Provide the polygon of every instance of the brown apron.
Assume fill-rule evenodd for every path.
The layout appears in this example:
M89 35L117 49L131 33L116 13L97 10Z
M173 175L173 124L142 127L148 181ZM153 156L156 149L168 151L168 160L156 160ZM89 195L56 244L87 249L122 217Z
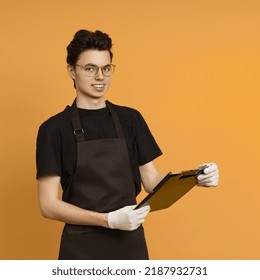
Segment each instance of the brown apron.
M107 100L106 104L112 116L118 136L118 138L114 138L85 141L84 132L81 125L75 100L71 108L71 115L74 132L76 136L77 146L77 163L75 175L71 187L63 191L63 200L84 209L90 210L103 213L107 213L128 205L136 204L135 186L126 144L120 122L117 115ZM142 225L134 231L126 231L116 230L95 226L86 226L66 224L63 231L60 247L59 259L87 259L91 260L120 259L148 259L148 254Z

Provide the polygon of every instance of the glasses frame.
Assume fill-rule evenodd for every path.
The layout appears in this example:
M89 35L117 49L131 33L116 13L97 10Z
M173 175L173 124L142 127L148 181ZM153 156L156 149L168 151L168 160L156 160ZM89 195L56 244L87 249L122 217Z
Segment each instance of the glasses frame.
M101 68L101 71L103 75L103 76L108 77L112 76L112 73L115 71L116 65L112 64L108 64L104 66L100 67L94 64L89 63L89 64L84 65L76 64L74 65L80 67L84 70L86 71L87 66L95 68L96 70L97 71L93 72L93 75L88 73L88 75L86 72L86 75L90 77L94 77L97 76L98 73ZM110 66L111 67L111 71L109 75L108 76L106 72L104 72L105 67L106 68L106 67Z

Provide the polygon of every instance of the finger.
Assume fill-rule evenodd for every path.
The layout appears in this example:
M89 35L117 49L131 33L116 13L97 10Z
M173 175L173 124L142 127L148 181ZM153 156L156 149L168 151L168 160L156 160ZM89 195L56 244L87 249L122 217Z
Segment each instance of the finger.
M148 215L149 211L145 211L147 212L139 213L134 213L136 214L136 218L139 220L142 220L143 219Z
M215 163L211 163L206 165L209 167L206 167L203 171L204 174L209 174L209 173L218 171L218 168L216 164Z
M133 210L137 213L135 214L140 214L148 212L147 213L151 210L149 209L151 209L149 205L145 205L147 206L143 206L136 210Z
M216 187L218 186L218 181L211 181L213 182L203 183L199 183L198 186L214 187Z
M210 167L212 166L216 166L216 164L212 162L210 163L204 163L199 165L198 168L199 169L205 170Z
M213 174L215 175L204 177L202 177L198 179L198 182L208 182L216 180L218 180L218 174Z
M218 177L218 170L214 170L216 171L213 171L209 173L205 174L201 174L197 176L197 179L200 180L204 180L208 178L210 178L216 176Z
M138 215L138 218L144 218L148 215L149 211L148 212L144 212L144 213Z
M136 225L140 226L145 220L145 218L141 218L136 221Z
M133 210L137 205L130 205L123 207L123 209L129 210Z
M128 229L128 231L132 231L137 229L140 225L141 224L137 224L132 226Z
M151 210L150 206L148 207L147 207L141 211L134 210L134 214L140 217L142 216L146 216L150 211ZM139 209L137 210L142 210L140 209Z
M209 185L213 186L217 186L218 185L218 181L216 180L212 180L210 181L198 182L197 186L198 185L205 186Z
M199 182L196 184L201 185L209 185L207 184L212 185L218 185L218 177L211 177L213 178L209 178L204 180L197 181Z

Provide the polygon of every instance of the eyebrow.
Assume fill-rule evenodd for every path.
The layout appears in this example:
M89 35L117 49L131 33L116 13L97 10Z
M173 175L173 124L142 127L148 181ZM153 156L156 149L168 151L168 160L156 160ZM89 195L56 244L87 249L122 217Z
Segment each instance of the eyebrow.
M92 63L88 63L83 66L92 66L99 67L99 66ZM103 67L110 66L110 64L106 64L106 65L100 67L102 68Z

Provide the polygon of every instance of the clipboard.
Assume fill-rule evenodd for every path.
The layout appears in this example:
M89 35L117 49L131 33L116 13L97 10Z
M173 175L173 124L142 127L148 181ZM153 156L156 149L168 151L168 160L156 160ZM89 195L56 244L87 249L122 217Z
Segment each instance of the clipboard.
M135 209L139 208L146 205L150 205L151 209L150 212L156 211L168 208L182 197L194 187L197 183L197 177L199 174L203 174L203 170L208 166L198 169L183 171L177 174L173 174L170 172L159 182L152 192L147 195L136 207Z

